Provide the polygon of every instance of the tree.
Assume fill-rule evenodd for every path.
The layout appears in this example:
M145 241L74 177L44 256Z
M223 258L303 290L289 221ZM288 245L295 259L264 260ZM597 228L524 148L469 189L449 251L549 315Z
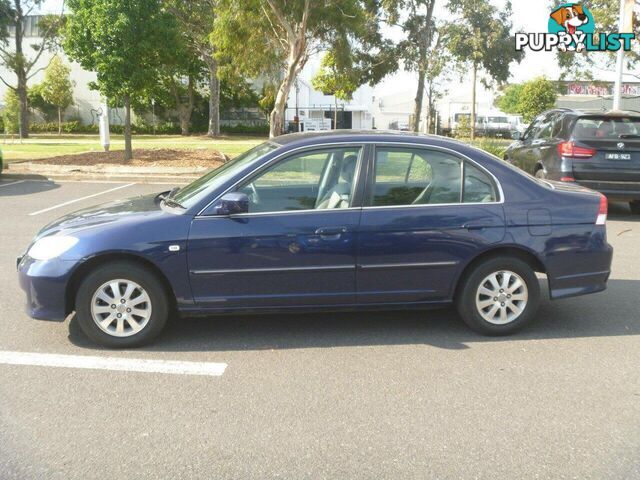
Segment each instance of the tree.
M374 83L389 71L388 53L384 62L376 55L386 47L379 30L379 23L382 6L380 0L334 0L330 2L317 2L309 0L248 0L241 2L230 0L220 0L213 35L219 59L234 59L226 67L253 76L265 75L271 78L279 78L279 87L276 94L274 108L270 115L270 137L283 134L286 102L295 80L311 55L322 50L334 50L338 55L337 68L344 68L342 59L349 58L361 66L362 80Z
M217 0L193 0L186 2L182 0L164 0L170 11L178 21L181 34L185 37L190 45L198 54L202 62L206 65L208 72L209 106L209 117L208 136L215 137L220 134L220 79L218 73L218 62L215 56L215 49L211 37L217 5Z
M35 67L43 53L55 46L58 32L63 22L63 17L50 15L42 18L38 26L40 40L37 44L29 45L34 52L32 56L28 55L24 43L26 18L30 15L42 4L44 0L0 0L0 64L15 77L15 83L11 83L8 78L0 76L0 80L9 88L16 92L19 99L20 109L19 133L22 138L27 138L29 133L29 111L27 82L43 69ZM9 48L9 27L13 27L13 48Z
M338 100L347 101L351 100L355 91L359 87L357 74L353 71L341 70L337 67L336 59L333 52L327 52L324 56L321 63L321 67L312 80L312 86L317 90L321 91L325 95L334 96L335 103L334 118L334 129L337 129L338 121Z
M63 46L68 56L77 61L87 70L96 72L97 80L92 86L111 101L123 102L125 110L124 136L125 140L125 160L132 159L131 122L131 106L133 99L142 95L145 89L157 82L160 68L171 61L178 43L175 19L161 4L160 0L68 0L67 4L71 12L65 34Z
M435 5L435 0L405 0L400 3L400 7L408 11L407 17L401 26L406 35L406 39L399 44L400 53L404 61L405 70L418 72L418 82L410 128L413 132L418 132L421 118L427 72L429 65L429 55L434 39L435 22L433 20L433 13Z
M544 111L554 107L557 97L557 89L554 83L543 77L540 77L524 83L519 96L517 106L517 113L521 114L525 122L530 122L537 116Z
M47 102L57 107L58 119L58 135L62 134L62 112L68 107L73 104L73 86L69 76L71 70L69 66L65 65L59 57L55 56L45 71L45 76L42 85L42 98Z
M512 11L510 1L500 11L492 4L485 0L449 0L448 8L458 20L450 25L448 31L448 48L453 56L463 68L470 69L472 76L471 123L471 139L475 137L477 73L483 70L489 78L500 83L506 81L510 75L509 65L514 61L520 62L524 53L514 50L511 31L512 27Z
M519 102L523 87L523 84L511 84L505 86L500 95L495 99L495 106L501 111L506 113L519 114Z

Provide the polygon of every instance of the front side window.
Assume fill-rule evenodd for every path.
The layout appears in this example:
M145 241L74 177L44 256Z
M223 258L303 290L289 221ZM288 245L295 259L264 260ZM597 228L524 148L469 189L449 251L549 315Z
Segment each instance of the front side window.
M360 156L361 147L348 146L336 148L319 149L295 154L280 161L250 179L239 187L238 191L245 193L249 198L249 213L259 213L316 209L318 210L347 208L352 205L357 167Z

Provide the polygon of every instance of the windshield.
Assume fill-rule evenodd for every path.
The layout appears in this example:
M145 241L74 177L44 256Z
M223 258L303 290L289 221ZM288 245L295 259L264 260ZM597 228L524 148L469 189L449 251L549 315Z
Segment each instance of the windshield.
M172 198L176 202L188 209L199 202L204 198L214 189L228 180L237 170L250 163L254 160L278 148L278 145L269 142L265 142L249 150L232 160L213 170L179 190Z
M490 122L488 123L508 123L508 121L507 117L495 116L491 116L488 121Z
M573 133L574 139L590 140L594 139L615 140L629 136L640 136L640 117L616 117L594 116L592 117L582 117L577 120L574 126Z

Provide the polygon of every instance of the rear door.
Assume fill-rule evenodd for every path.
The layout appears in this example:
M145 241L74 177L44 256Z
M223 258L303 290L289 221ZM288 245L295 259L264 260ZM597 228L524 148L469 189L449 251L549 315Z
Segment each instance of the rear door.
M428 147L377 145L370 166L358 237L357 270L357 298L359 303L383 303L437 301L447 299L460 269L482 247L502 240L504 233L504 213L494 181L486 171L448 151Z
M573 171L576 181L640 182L640 117L595 115L580 117L575 121L572 132L572 138L577 146L590 148L594 150L593 155L582 158L573 158Z

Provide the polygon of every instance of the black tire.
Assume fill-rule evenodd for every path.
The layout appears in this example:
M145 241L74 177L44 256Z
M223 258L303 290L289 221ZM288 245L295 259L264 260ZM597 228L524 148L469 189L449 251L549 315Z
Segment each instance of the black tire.
M111 348L127 348L140 346L148 343L156 337L163 329L168 319L170 307L166 290L161 282L153 272L133 262L116 262L111 264L102 265L89 273L78 289L75 302L76 318L82 330L92 341L103 346ZM127 336L117 336L108 333L101 329L93 319L91 308L94 294L106 283L116 279L129 280L139 285L149 297L151 312L145 325L136 333L132 333Z
M636 200L629 203L631 211L633 214L640 215L640 201L638 200Z
M526 262L514 257L493 257L477 265L462 279L456 300L456 307L463 320L470 328L479 333L493 336L508 335L519 330L532 320L536 313L540 300L540 285L533 269ZM498 324L487 321L476 304L476 300L481 283L491 274L506 271L517 274L526 286L527 300L521 313L508 323ZM494 305L499 308L500 299L496 296L492 299L483 295L484 301L493 301L498 298ZM507 306L506 312L515 315ZM490 312L493 307L491 305L486 308Z

